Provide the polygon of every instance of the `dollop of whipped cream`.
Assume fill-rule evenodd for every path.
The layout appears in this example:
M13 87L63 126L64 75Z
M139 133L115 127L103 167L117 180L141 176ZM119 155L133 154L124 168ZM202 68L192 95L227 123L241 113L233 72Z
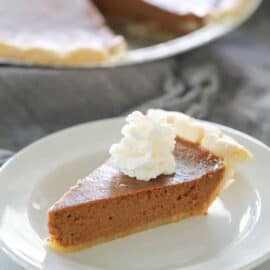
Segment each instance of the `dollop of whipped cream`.
M173 152L175 145L175 140L176 134L174 129L165 121L148 116L150 115L145 115L138 111L136 111L127 116L126 120L127 124L122 129L122 133L123 137L119 143L111 146L110 153L122 172L127 175L138 180L148 181L157 177L162 174L174 174L176 166Z

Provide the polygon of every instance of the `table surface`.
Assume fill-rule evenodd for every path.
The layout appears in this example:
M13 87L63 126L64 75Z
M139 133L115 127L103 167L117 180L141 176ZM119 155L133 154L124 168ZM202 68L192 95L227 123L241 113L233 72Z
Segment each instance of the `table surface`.
M35 140L49 133L74 124L122 114L136 108L144 110L148 107L160 107L173 110L180 110L197 117L224 124L243 131L257 138L270 145L270 6L270 1L265 1L260 9L244 26L223 38L215 42L186 54L154 63L125 68L118 68L114 70L61 70L28 68L5 66L0 66L0 147L16 151ZM0 269L17 270L22 269L9 259L5 254L0 252ZM255 269L262 270L270 269L270 261Z

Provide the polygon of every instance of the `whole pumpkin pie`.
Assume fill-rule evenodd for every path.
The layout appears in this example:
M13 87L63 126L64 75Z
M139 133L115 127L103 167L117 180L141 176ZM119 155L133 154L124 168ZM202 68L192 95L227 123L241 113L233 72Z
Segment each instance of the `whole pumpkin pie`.
M180 35L196 29L205 24L212 15L234 10L243 0L197 0L187 1L167 0L97 0L93 1L87 0L26 0L0 0L0 57L5 59L43 64L58 65L81 65L100 62L114 58L120 55L125 51L125 38L110 29L103 15L122 19L128 22L140 22L153 25L158 30Z
M68 251L89 246L160 225L172 222L194 215L205 215L209 206L219 193L227 179L233 177L234 170L237 165L250 159L251 155L248 150L216 128L205 124L178 112L169 112L158 110L150 110L147 114L147 121L155 121L149 134L146 127L139 130L144 132L139 134L133 122L121 131L125 135L120 144L113 148L111 158L74 186L50 208L48 214L49 246L57 250ZM161 122L173 129L175 136L172 152L168 152L166 146L172 136L165 130L155 124Z

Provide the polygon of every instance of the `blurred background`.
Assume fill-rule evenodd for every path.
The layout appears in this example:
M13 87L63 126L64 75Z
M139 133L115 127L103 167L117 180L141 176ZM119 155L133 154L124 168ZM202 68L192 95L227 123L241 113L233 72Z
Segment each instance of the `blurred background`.
M144 63L106 68L54 68L34 65L12 64L4 60L0 66L0 146L2 155L0 160L4 160L8 155L21 149L25 146L45 135L69 126L84 122L123 115L132 110L138 109L143 111L150 107L181 111L193 116L226 125L245 132L257 138L270 146L270 12L270 2L265 0L252 17L240 27L228 34L210 43L184 53ZM0 269L5 269L15 270L22 269L0 252ZM266 263L257 269L263 270L270 269L270 263Z

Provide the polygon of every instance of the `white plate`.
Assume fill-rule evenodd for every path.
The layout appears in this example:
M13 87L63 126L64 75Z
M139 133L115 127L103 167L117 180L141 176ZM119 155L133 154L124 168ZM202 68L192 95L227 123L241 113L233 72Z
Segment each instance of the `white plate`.
M191 270L204 269L210 270L245 269L256 265L269 257L270 247L270 236L269 232L270 224L270 165L270 152L269 148L253 138L231 129L222 127L228 134L234 137L251 150L255 157L247 166L240 168L237 172L236 181L217 198L210 208L208 217L193 217L180 222L139 233L82 251L66 255L56 253L44 247L43 240L47 236L46 216L49 206L71 186L77 179L86 175L107 158L109 146L119 139L123 119L117 118L85 124L70 128L47 137L29 146L20 152L4 165L0 172L0 231L1 247L20 264L30 269L60 270L109 269L153 269L157 270L170 269L187 269Z
M129 49L125 55L119 59L114 59L96 64L90 63L84 66L78 66L74 68L105 68L126 65L132 65L137 63L141 63L164 58L185 52L208 43L226 34L239 26L249 18L256 10L259 6L262 0L238 0L245 3L243 8L236 12L236 14L228 18L217 20L214 22L210 23L199 29L183 36L166 41L153 44L146 44L138 46L134 44L134 40L127 39ZM5 63L17 65L36 66L45 66L16 60L0 58L0 63ZM52 67L60 67L62 66L52 65Z

